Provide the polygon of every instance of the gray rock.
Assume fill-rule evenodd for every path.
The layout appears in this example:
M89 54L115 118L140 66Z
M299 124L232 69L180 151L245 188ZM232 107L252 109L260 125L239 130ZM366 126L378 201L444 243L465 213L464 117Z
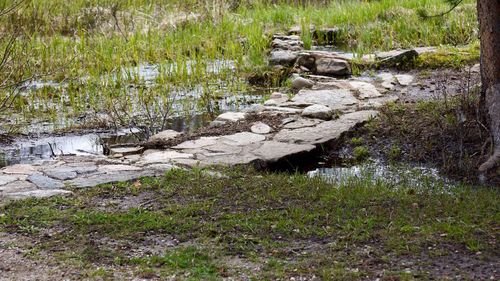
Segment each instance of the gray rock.
M313 127L307 127L293 130L283 129L274 136L274 141L303 144L322 144L338 138L345 132L349 131L357 125L366 121L376 116L379 112L371 110L361 111L342 115L339 119L323 122Z
M376 56L376 60L385 65L395 65L413 60L414 59L419 55L417 51L413 49L409 49L411 50L396 50L385 52L380 52L375 54Z
M414 78L414 76L410 75L400 74L402 75L395 75L395 77L399 84L403 86L408 86L413 82Z
M284 114L300 114L302 111L302 109L293 108L278 106L265 106L265 112L281 113Z
M330 120L333 114L333 110L328 107L323 105L316 104L305 108L302 113L302 116L306 117L322 119L323 120Z
M251 130L253 133L260 134L267 134L271 132L272 130L272 128L266 124L261 122L256 122L256 123L252 125Z
M167 141L175 138L181 134L181 133L178 132L173 130L165 130L163 131L158 133L154 135L149 138L149 141Z
M65 187L65 185L60 181L43 175L37 174L33 174L28 176L27 180L32 183L36 185L38 188L43 189L60 189Z
M99 185L108 183L129 181L135 179L146 176L152 176L156 175L156 171L151 170L149 171L130 171L125 173L121 172L122 173L108 174L92 175L84 177L80 177L70 181L65 182L70 186L80 188L91 187Z
M381 80L381 86L387 89L391 89L394 88L395 78L393 74L392 73L384 72L383 72L376 75L377 79Z
M260 113L260 112L264 111L264 106L260 104L252 104L247 108L243 110L243 112L248 113Z
M235 122L245 119L246 115L246 113L240 112L227 112L220 115L216 118L216 121Z
M277 38L272 41L271 46L273 49L286 50L295 51L299 51L303 50L304 46L303 42L299 40L284 40Z
M63 195L69 195L73 193L70 191L58 189L52 189L50 190L36 190L20 192L12 193L6 195L5 197L9 199L16 200L20 200L34 197L35 198L44 198Z
M63 169L55 168L53 169L44 171L46 175L50 177L55 179L65 181L63 180L68 180L73 179L77 177L77 172L70 169Z
M363 99L379 97L383 95L377 90L375 86L369 83L361 81L350 81L351 87L357 91L359 99Z
M1 172L3 172L5 174L23 174L27 175L30 174L37 173L37 169L32 165L26 164L17 164L15 165L9 166L2 169Z
M316 147L313 145L302 145L285 143L281 142L271 141L265 141L259 148L252 151L252 153L258 157L262 161L270 162L274 162L279 160L285 157L294 155L299 153L308 152L312 151Z
M139 146L127 146L125 147L114 147L110 148L110 153L113 154L119 154L123 156L139 154L144 150L144 148ZM151 137L150 140L152 139Z
M300 104L320 104L328 107L334 110L344 110L359 103L359 101L352 95L351 91L343 89L335 89L331 90L302 90L291 100L294 102Z
M113 165L103 165L99 167L98 171L104 173L112 173L121 172L134 171L138 171L143 170L140 168L135 166L127 165L122 165L117 164Z
M65 169L68 171L73 171L77 173L78 174L84 174L91 173L97 171L97 165L93 162L82 162L80 163L70 163L63 165L59 166L58 169Z
M159 163L171 163L173 159L186 158L193 158L192 154L185 153L181 153L173 150L167 150L163 151L159 151L147 154L148 155L143 155L142 159L139 162L140 164L145 165Z
M7 184L21 179L21 176L17 175L0 175L0 186L5 185ZM21 180L23 180L26 178L24 177L25 178Z
M418 56L419 55L431 53L433 53L437 52L437 48L435 47L417 47L413 49L417 52Z
M204 147L215 144L219 138L220 137L201 137L201 138L184 142L178 145L173 147L175 149L196 149Z
M314 82L308 79L298 76L293 78L291 84L293 89L298 90L300 90L306 88L310 89L311 88L314 86Z
M37 188L36 185L24 180L16 180L18 181L14 181L2 186L0 186L0 194L19 192L31 190L35 190Z
M316 119L304 118L300 118L286 124L284 124L283 128L288 129L295 129L307 127L312 127L317 125L323 121Z
M295 63L298 57L298 53L297 52L281 50L273 50L270 55L269 63L272 65L276 65L293 66Z
M259 134L257 134L249 132L240 132L242 133L238 133L231 135L222 136L221 139L224 143L227 143L232 145L243 146L258 142L265 141L266 137Z
M320 75L337 76L344 76L351 75L351 68L349 63L345 60L338 58L331 58L326 57L322 58L316 59L315 64L315 68L313 72Z
M349 62L344 58L336 54L331 52L317 51L308 51L299 54L299 58L297 60L297 65L302 66L312 71L314 74L330 76L346 76L351 74L351 68Z

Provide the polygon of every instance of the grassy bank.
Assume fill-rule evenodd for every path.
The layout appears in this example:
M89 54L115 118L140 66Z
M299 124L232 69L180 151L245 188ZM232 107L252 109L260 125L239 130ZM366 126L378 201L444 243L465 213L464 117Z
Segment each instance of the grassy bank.
M163 100L178 98L173 92L203 86L200 95L210 102L218 97L218 91L209 85L220 84L223 80L226 94L245 93L245 81L233 77L265 71L270 34L284 32L295 25L339 28L338 47L360 54L381 50L432 45L466 45L477 40L477 28L474 1L466 1L457 11L441 18L422 20L418 15L418 10L423 8L432 13L445 10L448 6L442 1L414 0L352 1L328 1L296 6L280 1L121 1L117 4L113 1L52 1L27 0L15 11L0 17L1 34L0 47L5 48L9 41L9 34L19 34L15 49L5 71L0 74L0 80L7 84L34 76L38 79L69 83L70 87L49 87L18 96L11 103L9 114L22 121L37 118L59 121L64 117L74 118L83 114L114 111L112 103L121 102L115 107L128 108L130 102L145 108L160 107L146 103L143 99L130 97L130 92L125 85L137 85L140 79L133 69L124 78L117 74L130 67L147 64L159 64L159 76L153 79L157 86L147 91L147 96ZM236 68L217 74L207 71L207 64L214 61L231 61ZM0 94L0 101L11 93L3 89ZM196 102L187 99L184 103L191 105ZM124 110L129 114L133 114L129 108ZM15 1L5 1L7 6Z
M353 179L340 186L303 175L273 174L260 173L247 169L219 170L223 173L211 176L205 172L173 170L161 178L98 187L87 190L75 190L75 197L14 202L0 209L0 230L6 234L29 239L21 251L31 259L42 259L57 268L69 268L68 274L79 272L81 277L108 278L113 276L161 278L176 276L180 279L199 280L248 277L260 280L316 277L323 280L370 279L380 278L384 280L405 279L453 278L488 279L496 274L499 254L497 243L500 195L497 189L475 188L460 186L445 190L435 185L416 188L409 186L393 186L383 181L372 181L368 178Z

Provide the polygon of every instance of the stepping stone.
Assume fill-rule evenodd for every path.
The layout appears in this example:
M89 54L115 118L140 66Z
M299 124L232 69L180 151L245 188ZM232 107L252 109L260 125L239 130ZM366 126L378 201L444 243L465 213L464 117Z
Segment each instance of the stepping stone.
M200 139L187 141L173 147L175 149L196 149L215 144L219 138L220 137L201 137Z
M43 171L45 174L50 177L55 179L62 180L68 180L76 178L78 174L74 171L69 169L64 169L53 168L55 169Z
M38 188L43 189L60 189L65 187L65 186L61 181L42 175L38 174L34 174L29 176L28 176L27 180L32 183L36 185Z
M269 64L274 65L293 66L298 57L298 53L293 51L283 50L273 50L270 55Z
M308 107L303 110L302 115L302 116L306 117L315 118L326 120L332 119L331 118L333 114L333 110L326 106L317 104Z
M74 187L81 188L97 186L97 185L118 182L124 182L140 178L146 176L152 176L156 175L156 171L150 170L152 171L130 171L125 173L123 172L111 174L103 174L93 175L82 177L80 177L70 181L66 181L67 184Z
M19 180L25 180L26 176L16 175L0 175L0 186L5 185L12 182Z
M349 82L353 89L355 89L359 94L358 98L361 99L373 98L382 96L382 95L377 89L375 86L369 83L360 81L351 81Z
M399 84L403 86L408 86L413 82L414 78L412 75L395 75L395 77Z
M118 155L125 156L139 154L144 150L144 148L139 146L135 146L133 147L114 147L110 149L110 154L114 155Z
M102 165L104 166L100 166L98 170L99 172L108 173L120 172L133 171L138 171L142 170L141 168L133 166L127 165Z
M343 89L334 89L330 90L302 90L291 100L294 102L300 104L319 104L327 106L333 110L344 110L359 103L359 100L354 97L351 91Z
M266 124L261 122L256 122L256 123L252 125L251 130L253 133L260 134L269 134L272 130L272 128Z
M20 200L33 197L36 198L45 198L62 195L68 195L73 193L70 191L58 189L53 189L51 190L36 190L20 192L12 193L6 195L5 197L9 199L16 200Z
M22 174L26 175L36 173L38 173L36 168L32 165L26 164L17 164L15 165L9 166L2 169L1 172L3 172L5 174Z
M382 81L381 85L385 88L390 90L390 89L394 88L395 78L393 74L392 73L384 72L376 75L377 78Z
M287 114L300 114L302 111L302 109L292 108L279 106L265 106L264 108L266 112L280 113Z
M149 141L167 141L175 138L180 135L182 134L178 132L173 130L165 130L163 131L158 133L154 135L149 138Z
M343 133L348 131L358 124L365 122L376 116L379 112L371 110L364 111L360 111L343 115L338 119L321 123L313 127L306 127L293 130L287 129L283 129L275 135L273 139L276 141L282 142L302 144L322 144L340 137Z
M292 88L296 90L300 90L306 88L311 88L314 86L314 82L311 80L298 76L293 78L291 84Z
M236 122L245 119L246 115L246 113L240 112L227 112L220 115L215 119L216 121L231 122Z
M37 188L35 184L29 182L24 180L16 180L18 181L14 181L2 186L0 186L0 194L19 192L31 190L35 190Z
M265 141L266 137L259 134L257 134L249 132L240 132L242 133L238 133L231 135L222 136L221 139L224 143L233 145L242 146L247 145L258 142Z
M169 163L173 161L171 160L182 158L193 158L193 154L183 153L178 152L173 150L167 150L163 151L159 151L155 152L145 155L144 154L142 158L138 163L144 165L158 163Z
M265 141L259 148L252 151L252 153L256 155L260 160L268 162L275 162L285 157L304 152L309 152L317 148L313 145L303 144L305 145L292 144L274 141Z
M285 129L296 129L300 128L309 127L315 126L322 122L321 120L315 119L304 118L300 118L296 120L286 124L282 127Z

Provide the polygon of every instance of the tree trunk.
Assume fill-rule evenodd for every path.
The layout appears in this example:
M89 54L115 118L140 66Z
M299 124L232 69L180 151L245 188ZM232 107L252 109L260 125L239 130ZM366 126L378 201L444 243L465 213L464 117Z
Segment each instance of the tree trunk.
M479 170L482 174L496 167L500 161L500 0L477 0L478 17L480 29L481 61L480 65L481 69L481 75L482 85L481 96L484 113L487 117L488 122L490 127L493 144L493 150L491 156L485 163L480 166Z

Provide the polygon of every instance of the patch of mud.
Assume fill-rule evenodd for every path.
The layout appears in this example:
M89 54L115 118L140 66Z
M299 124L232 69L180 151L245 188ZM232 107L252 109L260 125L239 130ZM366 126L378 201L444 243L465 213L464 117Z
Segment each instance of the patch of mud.
M467 67L461 70L453 69L423 70L413 70L408 73L415 76L415 81L403 92L399 95L401 102L408 103L412 103L424 100L435 100L439 99L444 100L455 96L467 94L480 84L480 74L472 67Z

